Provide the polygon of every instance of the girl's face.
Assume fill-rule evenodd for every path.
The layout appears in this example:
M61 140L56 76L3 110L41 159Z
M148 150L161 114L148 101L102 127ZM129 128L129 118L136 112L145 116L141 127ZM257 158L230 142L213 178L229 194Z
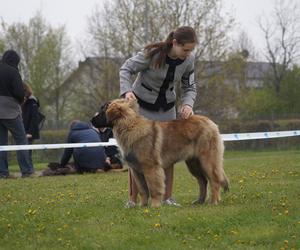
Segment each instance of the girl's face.
M188 57L194 49L196 45L196 43L191 43L179 44L174 38L173 42L173 46L172 49L173 55L183 60L187 58L185 57Z

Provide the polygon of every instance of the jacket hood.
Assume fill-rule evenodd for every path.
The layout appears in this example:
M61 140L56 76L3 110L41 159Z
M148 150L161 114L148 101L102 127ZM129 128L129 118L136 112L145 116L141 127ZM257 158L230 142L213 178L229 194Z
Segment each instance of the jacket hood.
M74 122L71 126L71 130L79 130L90 129L91 127L89 123L81 121L78 121Z
M5 51L2 57L2 62L7 64L15 68L17 68L19 64L20 60L20 57L16 51L12 50L9 50Z
M26 100L26 102L31 103L36 103L38 106L39 108L40 106L39 100L34 96L33 95L29 96Z

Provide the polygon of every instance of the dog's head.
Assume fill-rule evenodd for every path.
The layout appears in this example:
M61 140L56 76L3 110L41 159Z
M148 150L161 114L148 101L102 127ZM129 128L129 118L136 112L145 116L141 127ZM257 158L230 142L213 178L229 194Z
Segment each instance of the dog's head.
M138 114L138 105L136 100L117 99L110 102L108 102L101 106L100 109L91 120L92 125L97 128L108 127L113 127L118 120L123 119L129 118Z

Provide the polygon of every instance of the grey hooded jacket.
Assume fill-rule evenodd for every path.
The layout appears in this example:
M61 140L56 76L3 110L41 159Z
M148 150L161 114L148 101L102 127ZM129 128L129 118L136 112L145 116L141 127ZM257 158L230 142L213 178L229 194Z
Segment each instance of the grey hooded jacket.
M160 68L155 68L151 60L156 60L157 54L151 59L145 57L145 53L142 51L126 61L120 69L120 95L124 95L126 92L133 91L137 97L140 105L151 110L159 110L159 108L166 110L174 107L176 99L175 86L174 87L175 82L181 81L181 86L182 92L181 101L182 105L186 105L193 106L196 96L196 84L194 78L194 61L195 59L193 55L188 56L185 60L166 58L166 63ZM136 79L132 85L132 75L138 74Z

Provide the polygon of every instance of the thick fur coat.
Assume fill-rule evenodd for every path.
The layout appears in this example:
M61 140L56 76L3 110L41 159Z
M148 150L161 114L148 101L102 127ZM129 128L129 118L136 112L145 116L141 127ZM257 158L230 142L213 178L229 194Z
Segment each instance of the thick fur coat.
M145 206L148 205L148 200L151 196L151 206L156 207L160 206L165 188L164 180L165 178L163 169L167 168L180 161L185 161L188 168L191 173L198 181L200 192L196 203L204 203L207 196L207 184L210 183L211 197L211 203L216 204L220 201L220 189L222 186L226 192L229 188L229 182L225 174L223 167L223 159L224 147L223 142L216 124L206 117L197 115L194 115L187 119L180 119L164 122L149 120L139 115L137 101L128 101L124 99L117 99L102 106L99 112L92 119L92 124L96 127L112 127L114 135L122 151L124 158L132 170L137 183L139 192L141 196L141 205Z

